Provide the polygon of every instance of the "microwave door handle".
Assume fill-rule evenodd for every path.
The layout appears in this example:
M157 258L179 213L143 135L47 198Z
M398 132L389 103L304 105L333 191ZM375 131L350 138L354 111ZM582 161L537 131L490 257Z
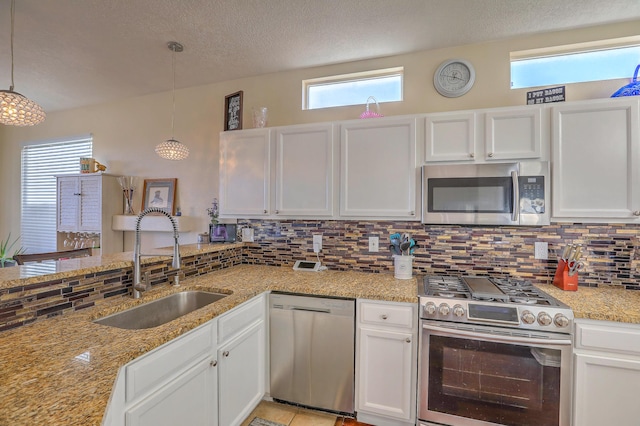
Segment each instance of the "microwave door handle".
M512 170L511 174L513 189L512 194L513 198L512 199L513 205L512 222L519 222L519 185L518 181L519 179L517 170Z

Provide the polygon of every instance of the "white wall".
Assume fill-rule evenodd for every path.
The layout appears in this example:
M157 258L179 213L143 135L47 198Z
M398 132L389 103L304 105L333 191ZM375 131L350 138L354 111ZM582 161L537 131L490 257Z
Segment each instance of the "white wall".
M190 147L190 158L177 163L161 159L154 154L155 145L171 136L171 92L133 98L69 111L50 112L44 124L31 128L0 126L0 241L10 230L14 236L20 233L20 150L25 143L91 132L94 137L94 157L107 167L108 173L139 176L140 190L136 191L134 203L139 207L141 203L142 178L178 178L177 203L185 215L198 217L197 231L181 235L181 243L196 242L196 233L206 231L208 222L205 210L218 194L218 134L222 131L224 96L239 90L244 90L244 128L251 127L250 111L252 106L262 105L269 107L269 126L274 126L357 118L364 109L364 105L309 111L301 110L301 80L310 78L390 67L403 66L405 70L404 102L381 104L382 112L385 116L525 104L526 90L510 90L509 52L603 39L637 35L640 21L537 35L510 40L413 53L404 55L284 72L176 91L175 137ZM460 98L448 99L439 95L433 87L433 73L442 61L453 57L464 58L475 65L476 81L472 90ZM567 100L606 98L629 81L615 80L606 82L566 85ZM154 245L169 245L171 236L153 236L148 242ZM125 248L131 250L131 237L127 236Z

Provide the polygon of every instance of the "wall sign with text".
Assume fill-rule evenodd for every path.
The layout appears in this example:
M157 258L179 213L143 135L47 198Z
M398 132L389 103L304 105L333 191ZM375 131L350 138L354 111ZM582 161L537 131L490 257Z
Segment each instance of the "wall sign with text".
M565 86L560 86L558 87L550 88L527 92L527 105L531 105L548 103L559 102L565 102Z

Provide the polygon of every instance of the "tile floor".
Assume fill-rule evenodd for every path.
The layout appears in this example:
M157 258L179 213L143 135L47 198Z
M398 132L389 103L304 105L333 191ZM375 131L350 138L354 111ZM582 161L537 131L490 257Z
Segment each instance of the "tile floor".
M256 417L258 417L285 425L292 426L371 426L366 424L358 422L352 419L327 413L302 408L268 401L262 401L245 420L241 426L248 426L251 421Z

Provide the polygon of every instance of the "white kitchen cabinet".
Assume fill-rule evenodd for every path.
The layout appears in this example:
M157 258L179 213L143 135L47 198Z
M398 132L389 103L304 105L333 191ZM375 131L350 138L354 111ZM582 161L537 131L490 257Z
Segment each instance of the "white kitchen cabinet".
M261 295L220 317L218 330L219 342L217 359L219 360L218 383L219 407L219 424L227 426L239 425L251 412L258 405L265 393L266 374L266 297Z
M576 329L574 359L574 386L573 425L578 426L598 426L606 424L621 426L636 426L640 417L640 406L637 402L637 396L640 392L640 325L625 324L606 321L576 320Z
M552 107L552 172L553 180L551 221L640 223L640 147L639 100L632 98L569 103Z
M369 218L418 220L420 216L418 209L416 192L419 170L416 166L416 117L406 118L380 118L348 122L341 125L341 144L340 216L344 218Z
M484 162L529 159L538 159L547 160L549 139L545 131L547 110L537 106L516 107L428 114L425 121L425 163L449 161L454 162Z
M331 217L334 213L334 179L336 166L333 128L332 124L315 124L269 129L256 129L222 133L220 141L220 216L251 217Z
M271 133L269 129L252 129L248 130L223 132L220 136L220 157L219 161L220 171L220 216L249 217L263 217L269 215L271 208L271 188L270 184L272 155L271 140Z
M315 124L276 128L275 201L275 215L283 216L305 217L309 216L322 217L331 217L334 213L334 179L336 166L333 130L332 124Z
M65 175L57 176L57 222L56 226L57 234L57 250L69 249L63 245L67 233L93 233L100 234L100 246L103 254L123 251L123 236L122 232L111 230L111 224L112 216L123 213L123 197L121 189L115 176L100 173L92 174Z
M415 304L362 300L358 299L357 305L356 368L356 408L358 421L379 425L404 425L415 424L416 399L417 331L417 316Z

